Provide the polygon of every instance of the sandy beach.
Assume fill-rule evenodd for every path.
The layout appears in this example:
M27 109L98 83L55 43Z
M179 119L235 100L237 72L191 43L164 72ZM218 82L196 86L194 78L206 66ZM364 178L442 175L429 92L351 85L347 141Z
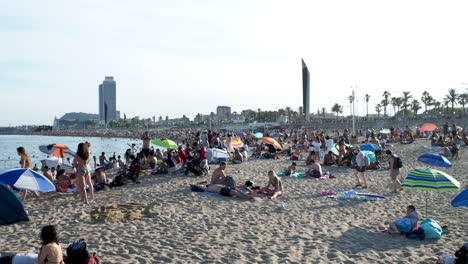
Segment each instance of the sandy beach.
M434 263L442 253L453 253L466 242L468 230L468 207L451 207L450 202L459 192L436 192L417 190L406 190L400 194L391 194L389 170L379 170L367 171L369 191L387 197L384 201L337 200L320 195L323 190L347 191L355 186L354 170L349 168L323 168L330 171L337 178L324 180L285 177L281 178L286 192L284 197L272 201L261 195L253 201L245 201L213 194L191 192L189 186L209 177L159 176L143 176L140 184L132 184L97 193L97 203L86 206L75 200L71 194L48 193L37 199L31 198L24 204L32 221L0 227L1 253L36 252L40 246L39 232L42 226L50 224L58 225L60 241L64 248L75 239L84 238L91 251L96 251L104 263ZM377 229L386 227L387 222L404 217L406 205L414 204L424 220L426 197L429 205L429 217L449 227L449 232L437 240L415 240L379 233ZM267 171L273 168L277 173L292 162L283 156L280 160L257 160L239 165L228 165L227 174L233 176L239 184L251 179L257 185L265 185L267 181ZM429 151L422 146L431 144L428 140L418 139L417 144L390 147L403 159L402 175L407 175L410 170L425 165L415 160L418 156ZM453 176L463 185L468 184L468 168L467 149L463 148L452 168L437 168ZM298 161L298 171L306 171L305 161Z

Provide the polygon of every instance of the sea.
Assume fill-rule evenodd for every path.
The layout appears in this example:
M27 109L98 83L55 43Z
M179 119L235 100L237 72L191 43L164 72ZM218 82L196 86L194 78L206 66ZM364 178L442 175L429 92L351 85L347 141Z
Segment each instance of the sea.
M16 150L19 147L24 147L30 156L33 167L36 162L40 168L41 163L40 161L49 157L49 156L39 150L39 145L59 144L68 146L71 149L76 151L78 144L87 141L91 142L92 146L90 150L92 156L100 156L102 152L105 152L107 157L114 155L123 157L126 150L134 143L140 149L142 145L142 141L123 138L82 137L43 136L33 135L0 135L0 169L5 169L18 168L20 159Z

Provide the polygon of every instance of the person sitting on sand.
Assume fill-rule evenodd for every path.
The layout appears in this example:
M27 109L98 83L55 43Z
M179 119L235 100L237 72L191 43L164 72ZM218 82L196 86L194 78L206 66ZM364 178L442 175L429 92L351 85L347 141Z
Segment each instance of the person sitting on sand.
M92 181L93 179L94 184L98 184L102 183L106 184L107 183L107 179L106 175L104 171L104 168L100 167L93 174Z
M147 158L146 157L145 165L152 170L154 170L155 169L157 164L157 160L155 156L155 153L152 151L150 151Z
M60 169L57 174L57 181L56 188L58 192L63 192L63 193L67 192L70 187L71 181L70 182L70 177L67 175L65 170L64 169Z
M406 214L407 213L405 217L394 221L389 223L389 227L388 230L390 234L395 235L400 235L402 231L403 232L407 233L413 230L414 228L417 224L420 217L415 208L413 205L409 205L406 210Z
M240 150L240 152L242 156L244 161L247 161L248 159L248 153L246 149L246 147L241 147Z
M292 162L291 166L286 167L284 170L284 174L285 176L289 176L295 173L296 172L296 168L297 164L294 162Z
M279 197L283 196L283 189L282 185L281 180L276 174L274 171L270 170L268 173L269 180L267 186L261 189L261 192L267 192L269 199L275 199Z
M225 170L227 166L226 162L220 162L220 164L218 168L216 169L215 170L212 175L211 178L210 184L215 184L224 185L224 182L226 178L224 171Z
M309 152L309 154L306 159L305 164L308 165L312 165L315 159L316 155L315 156L315 151L313 150Z
M162 153L160 149L156 149L155 156L157 160L162 160L164 159L164 155Z
M239 164L243 163L243 157L239 151L238 148L235 148L234 151L233 158L232 162L235 164Z
M42 228L41 233L42 246L41 246L39 254L37 263L42 264L51 263L62 264L64 263L62 249L58 240L57 229L53 225L49 225Z
M306 172L307 176L311 177L318 178L322 177L323 173L322 172L321 164L320 166L319 162L315 162L315 160L312 160L312 165L310 169Z
M329 151L324 157L324 161L323 165L328 166L330 166L336 164L337 157L334 155L332 151Z
M44 176L52 182L54 182L54 179L49 167L46 165L42 167L42 172L43 176Z

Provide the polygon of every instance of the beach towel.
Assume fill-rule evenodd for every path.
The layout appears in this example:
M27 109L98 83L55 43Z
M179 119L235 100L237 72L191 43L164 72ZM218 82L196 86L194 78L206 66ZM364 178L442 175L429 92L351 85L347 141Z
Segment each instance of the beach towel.
M438 146L424 146L424 148L429 149L441 149L444 147Z
M285 175L285 173L283 172L281 172L276 175L278 176L288 176L298 178L302 178L306 177L306 174L304 173L298 173L296 172L290 175Z

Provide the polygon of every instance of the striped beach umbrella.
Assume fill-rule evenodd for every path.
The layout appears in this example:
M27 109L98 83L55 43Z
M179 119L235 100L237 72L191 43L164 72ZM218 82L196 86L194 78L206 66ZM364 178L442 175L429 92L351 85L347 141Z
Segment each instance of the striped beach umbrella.
M44 176L30 169L24 168L18 168L12 169L0 170L0 182L13 186L19 189L23 189L27 190L36 191L46 192L55 191L56 189L53 183L48 179Z
M429 168L419 168L410 172L407 176L402 183L401 187L405 189L417 189L435 191L453 191L460 190L461 184L455 179L449 175L444 172ZM426 217L427 215L427 195L426 197Z

